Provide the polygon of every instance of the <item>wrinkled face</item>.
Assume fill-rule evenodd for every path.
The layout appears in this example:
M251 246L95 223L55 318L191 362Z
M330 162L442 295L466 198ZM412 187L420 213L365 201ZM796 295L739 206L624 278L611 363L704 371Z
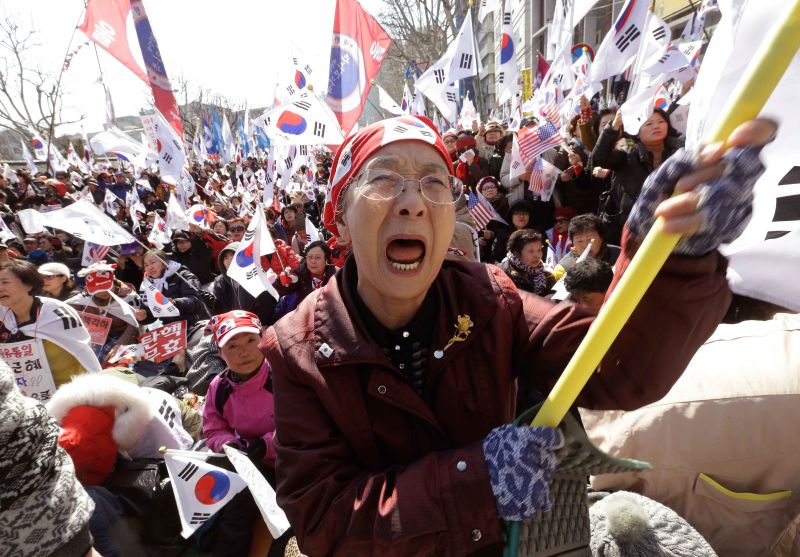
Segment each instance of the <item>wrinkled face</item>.
M569 226L570 218L566 217L557 217L555 221L554 227L559 234L563 234L567 233Z
M249 375L257 371L263 362L264 357L258 347L260 339L260 335L249 332L239 334L228 340L220 350L220 355L230 369L236 373L242 375Z
M593 239L592 247L589 253L589 256L596 257L602 247L603 243L602 239L597 231L591 230L592 231L587 231L576 234L572 237L573 245L578 254L582 254L586 247Z
M648 118L642 126L639 132L639 138L644 144L662 141L666 138L668 131L668 127L667 123L660 114L654 113Z
M165 266L158 257L150 253L149 253L144 256L143 263L144 269L148 276L155 278L159 278L164 273Z
M230 226L229 230L232 241L237 241L235 242L241 241L244 235L246 228L244 224L240 222L236 222Z
M519 256L521 261L525 264L531 266L536 266L541 262L543 253L543 247L541 242L537 241L533 242L529 242L524 245Z
M31 296L30 292L32 287L24 283L9 269L0 270L0 305L10 307Z
M521 212L514 212L512 215L512 223L515 229L521 229L527 227L529 223L530 217L529 213L527 211Z
M484 138L485 142L489 145L493 145L497 143L500 139L503 134L499 131L493 130L495 131L490 131L485 133Z
M222 263L225 269L227 270L235 254L235 252L231 251L227 251L223 253L222 258Z
M184 253L188 252L192 246L191 241L186 239L182 239L175 242L176 247L179 252Z
M320 275L324 272L326 264L324 251L320 247L316 247L310 250L309 250L305 257L306 264L309 272L316 275Z
M401 301L423 298L440 269L453 235L455 220L455 205L432 204L422 196L418 184L407 182L403 191L394 199L383 201L372 200L360 195L358 183L353 183L344 191L344 211L338 226L342 243L351 245L359 270L358 291L364 296L369 295ZM449 169L433 146L415 142L399 142L387 145L370 158L361 169L386 169L412 179L419 179L433 173L449 173Z
M493 199L497 196L498 192L497 186L494 183L488 182L481 186L481 192L487 200Z
M47 293L56 296L60 294L62 286L67 280L67 277L60 275L54 275L50 276L46 275L42 275L44 283L43 290Z

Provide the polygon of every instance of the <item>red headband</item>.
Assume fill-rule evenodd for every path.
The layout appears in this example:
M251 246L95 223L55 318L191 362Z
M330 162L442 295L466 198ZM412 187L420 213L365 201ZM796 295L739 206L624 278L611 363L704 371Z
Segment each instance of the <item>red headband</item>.
M352 177L356 176L365 162L384 146L400 141L420 141L428 144L435 148L447 165L448 171L452 174L452 166L449 154L439 134L428 118L417 116L402 116L380 121L360 130L346 139L335 155L331 170L332 178L325 205L323 218L326 228L338 237L338 230L335 220L335 210L344 187Z

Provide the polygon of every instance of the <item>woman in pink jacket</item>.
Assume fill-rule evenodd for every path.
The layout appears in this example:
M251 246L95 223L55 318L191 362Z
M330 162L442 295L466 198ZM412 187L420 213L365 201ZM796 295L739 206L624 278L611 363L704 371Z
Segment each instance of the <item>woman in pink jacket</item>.
M203 418L203 433L209 447L215 452L221 452L224 445L231 445L246 453L273 486L275 475L275 456L273 438L275 428L271 370L267 360L258 348L262 326L257 316L249 311L235 310L213 317L213 336L227 368L211 382L206 399ZM218 519L217 536L212 551L214 557L248 555L254 522L261 516L249 491L244 490L228 503Z

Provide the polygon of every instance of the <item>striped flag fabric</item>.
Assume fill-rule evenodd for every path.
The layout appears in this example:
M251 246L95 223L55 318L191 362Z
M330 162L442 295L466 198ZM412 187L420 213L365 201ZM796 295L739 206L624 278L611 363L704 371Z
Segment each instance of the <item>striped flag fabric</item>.
M82 267L87 267L96 262L103 260L106 256L111 247L107 246L103 246L87 241L84 244L84 248L82 256Z
M495 220L505 223L504 219L502 219L486 198L479 192L470 188L468 192L467 208L476 223L477 231L484 229L490 221Z
M518 133L518 140L520 149L520 153L527 166L534 163L534 159L549 149L557 147L561 143L562 138L557 128L551 121L547 121L545 124L531 128L523 128Z
M528 189L544 201L549 200L556 180L560 171L553 165L540 156L537 157L531 170Z

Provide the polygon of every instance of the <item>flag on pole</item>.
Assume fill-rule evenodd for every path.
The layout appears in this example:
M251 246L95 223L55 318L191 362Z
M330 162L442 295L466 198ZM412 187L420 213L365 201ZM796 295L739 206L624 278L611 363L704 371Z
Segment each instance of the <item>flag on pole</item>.
M223 114L222 127L222 137L223 147L221 155L222 160L225 164L235 161L236 147L232 132L226 114Z
M468 191L467 208L476 224L476 230L479 231L486 227L490 221L495 220L507 224L505 220L501 217L485 197L481 193L469 187Z
M327 105L309 91L304 91L291 99L286 103L266 112L255 120L255 124L260 127L269 138L272 145L337 145L342 143L344 136L335 115Z
M167 205L166 224L169 229L173 231L178 230L189 231L189 223L187 218L185 209L183 209L176 193L173 191L169 198Z
M409 88L408 83L404 81L404 87L403 96L401 102L400 107L404 115L410 115L412 110L413 96Z
M591 70L590 82L596 82L621 73L638 51L642 41L642 35L645 29L645 21L647 17L649 0L627 0L613 25L604 39L596 54Z
M476 17L478 22L482 24L486 16L490 13L500 10L501 6L501 0L480 0L478 12Z
M361 115L372 81L376 78L389 49L392 40L376 20L364 10L357 0L337 0L334 19L329 71L329 82L326 100L328 105L335 114L339 124L345 135L349 134Z
M98 46L105 50L130 70L145 83L149 83L145 70L139 65L129 47L130 41L127 31L127 22L131 6L130 0L89 0L86 6L86 15L79 29Z
M426 116L426 110L424 97L422 93L417 89L415 84L413 99L411 110L411 115L415 115Z
M264 211L259 209L251 221L227 271L227 276L237 282L255 298L265 291L269 292L276 300L280 297L273 287L268 273L262 268L261 257L275 252L274 244L265 222Z
M27 147L24 140L21 140L23 158L25 161L28 169L34 176L38 171L38 169L35 162L33 157Z
M533 128L523 128L517 134L521 156L526 165L529 166L535 162L534 159L546 151L556 147L561 143L562 138L558 130L553 123L548 121L544 124Z
M150 281L146 280L142 282L145 290L145 303L155 318L179 316L180 313L177 307L159 290Z
M223 447L225 453L238 474L247 485L273 538L277 539L287 531L290 527L287 517L277 504L276 493L250 459L239 451L228 444Z
M466 16L458 33L448 47L444 55L426 70L416 81L415 87L438 106L444 98L448 86L456 81L476 75L480 72L480 59L475 50L471 11L467 10ZM442 112L451 122L455 120L455 112L449 118L450 109L445 108Z
M171 177L177 182L182 172L186 159L186 154L183 142L182 137L177 135L175 131L160 112L156 109L154 121L157 154L159 158L158 162L160 175L162 179L166 177Z
M171 235L165 221L156 212L151 231L148 236L147 240L159 249L162 249L171 242Z
M517 62L517 43L514 35L512 21L511 3L508 2L503 12L502 31L498 46L500 67L496 74L496 86L497 104L502 105L514 96L519 92L519 72Z
M87 241L84 244L81 264L84 268L104 259L111 248L107 246L103 246Z
M244 480L237 474L209 464L204 459L203 453L197 453L197 458L184 451L168 451L163 455L171 482L179 513L182 529L181 535L188 539L195 531L247 486Z
M529 189L544 202L549 201L558 176L560 172L559 169L544 159L543 157L538 156L530 172Z
M90 170L94 163L92 153L88 136L83 126L81 124L81 131L83 146L83 150L82 157L85 160Z
M309 243L319 241L320 239L319 231L317 229L314 225L310 218L305 218L305 231L308 237Z
M207 155L203 129L201 123L198 122L192 144L192 151L196 160L203 162L207 157Z
M405 112L383 88L376 84L379 95L379 106L393 116L402 116Z

